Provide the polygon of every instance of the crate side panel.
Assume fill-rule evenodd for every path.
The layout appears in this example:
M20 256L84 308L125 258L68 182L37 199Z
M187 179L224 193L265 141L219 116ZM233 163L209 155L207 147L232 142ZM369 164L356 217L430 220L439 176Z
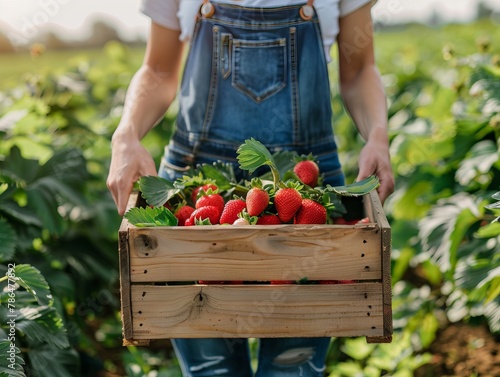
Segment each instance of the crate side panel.
M287 285L281 286L259 285L220 286L211 285L167 286L133 285L132 290L134 325L134 339L147 339L217 337L231 338L238 337L371 336L383 336L382 291L381 283L358 283L341 285Z
M384 339L390 339L393 332L392 305L391 258L392 241L390 224L387 219L377 193L373 190L369 195L365 201L365 211L372 214L371 215L379 226L381 230L381 264L382 272L383 294L383 298L384 330Z
M130 228L130 237L131 281L138 282L182 281L199 280L243 280L254 281L277 280L296 280L306 277L311 280L381 280L381 242L379 228L373 225L362 226L324 226L298 227L290 225L274 227L256 226L235 228L216 226L181 228Z

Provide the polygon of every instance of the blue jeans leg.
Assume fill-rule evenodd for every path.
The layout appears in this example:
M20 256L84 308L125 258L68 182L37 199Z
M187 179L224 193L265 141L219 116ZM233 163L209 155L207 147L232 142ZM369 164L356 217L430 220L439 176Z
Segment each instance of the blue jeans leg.
M324 376L326 355L330 344L330 338L325 338L272 338L260 339L259 362L256 377L320 377Z
M206 377L210 376L233 377L251 377L253 374L250 363L250 353L247 339L173 339L172 343L179 360L184 377Z

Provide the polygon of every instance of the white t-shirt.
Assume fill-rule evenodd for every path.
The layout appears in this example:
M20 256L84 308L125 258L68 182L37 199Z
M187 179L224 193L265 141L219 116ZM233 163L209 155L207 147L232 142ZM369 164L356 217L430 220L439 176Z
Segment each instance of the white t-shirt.
M180 41L189 41L193 31L197 13L203 0L142 0L141 11L156 23L167 28L181 31ZM314 6L319 18L325 52L328 60L330 60L330 50L339 32L338 19L354 11L367 3L374 2L373 0L314 0ZM217 0L217 2L258 8L273 7L305 3L307 0Z

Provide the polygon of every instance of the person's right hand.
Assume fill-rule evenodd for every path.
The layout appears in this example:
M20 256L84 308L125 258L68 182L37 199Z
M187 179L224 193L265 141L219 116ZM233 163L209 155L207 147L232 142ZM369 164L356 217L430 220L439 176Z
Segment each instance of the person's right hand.
M126 138L114 137L112 143L112 155L110 168L107 180L107 185L113 197L120 215L124 214L134 184L141 176L157 175L155 164L150 154L142 145L139 140L132 138Z

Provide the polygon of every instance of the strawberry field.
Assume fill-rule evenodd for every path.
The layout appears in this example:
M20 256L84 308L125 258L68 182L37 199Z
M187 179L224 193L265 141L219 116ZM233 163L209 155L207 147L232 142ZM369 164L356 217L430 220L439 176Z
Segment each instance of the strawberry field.
M326 375L331 377L384 376L500 376L499 342L500 338L500 193L500 29L488 20L471 25L449 26L437 30L415 25L396 32L380 32L377 36L377 56L388 98L392 162L396 180L396 190L384 206L392 228L392 267L394 334L392 344L367 344L365 338L332 338ZM0 376L180 376L180 370L168 341L155 341L148 347L122 347L118 271L117 232L121 220L105 185L110 155L109 139L120 118L127 84L140 63L141 50L133 50L111 42L97 55L62 60L54 64L50 53L34 58L24 53L2 58L2 76L11 75L0 96ZM340 102L336 84L333 79L332 92L336 131L348 183L356 177L356 156L363 144ZM174 105L160 124L143 141L157 162L171 133L176 110ZM50 64L44 69L21 73L17 61L34 62L38 65ZM253 353L258 342L252 341Z

